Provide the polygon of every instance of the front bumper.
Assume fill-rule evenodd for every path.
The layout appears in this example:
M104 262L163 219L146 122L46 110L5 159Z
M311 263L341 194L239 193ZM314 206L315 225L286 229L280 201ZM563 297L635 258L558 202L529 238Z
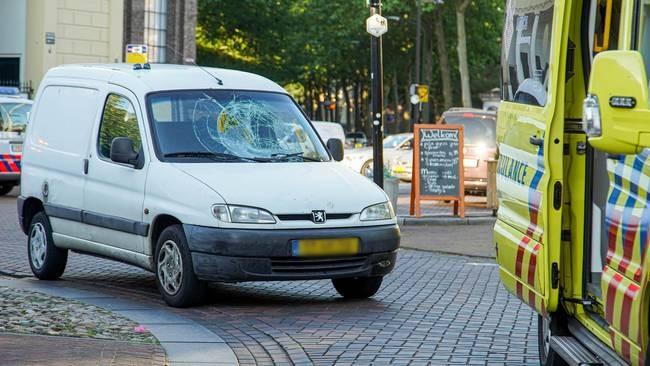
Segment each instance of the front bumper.
M0 171L0 183L4 183L8 182L11 184L17 185L20 181L20 173L9 173ZM3 163L1 162L0 162L1 165Z
M200 279L208 281L224 281L233 282L263 280L298 280L380 276L390 273L394 267L400 240L400 232L397 225L370 227L336 228L331 229L261 230L231 229L184 225L184 229L190 249L195 273ZM334 238L348 238L359 237L360 246L358 255L318 258L293 256L291 241L299 239Z

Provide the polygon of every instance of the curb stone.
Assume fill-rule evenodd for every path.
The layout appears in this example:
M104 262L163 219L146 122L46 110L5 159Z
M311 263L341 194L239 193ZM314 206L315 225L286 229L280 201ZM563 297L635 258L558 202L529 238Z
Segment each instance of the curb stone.
M0 280L0 286L24 289L90 304L121 315L144 326L159 340L161 346L165 351L169 365L237 366L239 364L233 351L222 338L208 329L189 319L162 308L155 308L126 299L100 293L86 288L82 289L66 287L64 282L49 282L30 279L16 279L14 280Z
M445 216L435 217L426 217L398 216L397 221L398 225L403 226L431 226L454 225L491 225L496 222L496 218L491 216L475 216L462 218L458 217Z

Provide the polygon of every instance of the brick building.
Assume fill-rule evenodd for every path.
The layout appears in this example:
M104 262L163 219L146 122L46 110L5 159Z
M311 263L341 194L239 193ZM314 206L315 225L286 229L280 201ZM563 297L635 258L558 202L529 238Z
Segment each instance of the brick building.
M73 63L102 63L123 62L125 45L129 43L143 43L149 45L149 62L183 63L186 58L195 59L195 36L197 0L0 0L0 85L12 85L23 86L26 92L36 88L47 70L57 65Z

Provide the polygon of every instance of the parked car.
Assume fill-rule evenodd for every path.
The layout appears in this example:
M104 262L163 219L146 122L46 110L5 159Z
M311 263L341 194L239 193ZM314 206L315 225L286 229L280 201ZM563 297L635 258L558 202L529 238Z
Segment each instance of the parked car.
M367 137L364 132L359 131L357 132L350 132L346 134L346 145L345 143L346 148L359 148L363 147L368 146L368 141Z
M439 122L445 124L459 124L464 126L464 182L466 193L485 194L487 189L487 161L496 158L497 153L496 140L496 113L477 109L451 109L443 114ZM413 133L388 136L384 141L384 162L393 175L405 181L412 181L412 164L413 156L412 147ZM372 170L372 148L349 152L345 159L347 165L365 175Z
M335 138L323 144L305 115L282 87L258 75L230 70L157 64L143 70L123 63L91 66L69 65L50 69L41 83L25 142L21 194L17 201L19 220L27 239L29 266L36 277L47 280L59 278L65 269L68 250L102 256L129 263L154 272L161 295L170 306L188 306L197 303L207 281L313 280L331 279L335 289L344 297L363 298L376 294L384 277L394 269L400 236L393 208L384 192L368 180L334 161L343 159L343 145Z
M18 185L20 181L22 148L23 144L23 139L32 105L32 101L21 96L17 88L0 88L0 196L5 195Z
M496 132L496 112L477 109L461 108L453 108L442 114L440 123L452 125L462 125L464 129L464 184L466 192L477 194L486 194L488 173L487 170L487 161L496 159L497 155Z
M390 135L384 138L383 143L383 151L384 163L390 167L389 161L401 161L408 158L412 162L412 147L413 133L402 133L400 134ZM366 147L348 151L344 159L344 164L353 170L365 176L372 176L373 162L373 151L372 147ZM409 167L408 171L397 172L393 171L393 175L401 179L410 180L411 170Z
M340 140L343 145L345 144L346 138L344 130L341 124L333 122L313 121L312 120L312 124L315 128L322 141L326 142L333 138Z

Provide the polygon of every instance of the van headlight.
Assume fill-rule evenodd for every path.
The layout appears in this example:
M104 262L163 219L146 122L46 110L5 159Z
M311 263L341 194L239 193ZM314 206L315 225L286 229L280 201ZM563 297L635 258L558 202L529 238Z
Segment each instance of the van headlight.
M383 202L385 203L376 204L368 207L361 211L360 220L364 221L387 220L395 217L394 211L391 202Z
M215 218L222 222L235 223L258 224L272 224L276 222L273 216L270 212L259 208L243 206L217 204L212 206L212 213Z

